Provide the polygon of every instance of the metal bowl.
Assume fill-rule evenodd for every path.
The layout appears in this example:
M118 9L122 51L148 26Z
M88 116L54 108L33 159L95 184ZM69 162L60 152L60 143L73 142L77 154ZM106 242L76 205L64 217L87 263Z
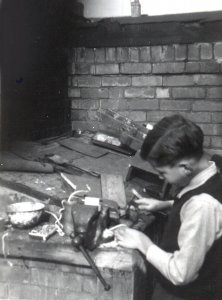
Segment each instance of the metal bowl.
M10 222L14 227L21 228L25 228L33 226L37 224L43 212L45 205L41 203L25 202L18 202L20 203L15 203L7 206L7 214Z

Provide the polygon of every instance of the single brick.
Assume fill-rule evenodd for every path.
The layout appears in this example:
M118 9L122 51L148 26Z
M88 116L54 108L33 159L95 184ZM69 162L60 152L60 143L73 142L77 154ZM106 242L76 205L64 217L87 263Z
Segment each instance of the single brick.
M128 108L127 100L125 99L101 99L100 102L100 108L104 109L121 110L127 110Z
M154 92L155 92L154 88L126 88L124 94L125 97L128 98L153 98L154 96Z
M102 86L130 86L131 84L131 77L127 76L105 76L107 77L102 77Z
M158 62L162 61L162 46L152 46L151 49L151 54L152 62Z
M213 111L211 112L218 111L222 111L222 102L220 101L209 101L206 100L202 101L196 101L193 103L192 110L195 111Z
M211 59L212 59L213 55L213 51L212 44L206 43L201 43L200 46L200 58L204 60Z
M173 61L174 59L174 50L173 46L166 45L164 46L152 46L151 48L151 52L152 62L158 62Z
M93 98L97 99L100 98L108 98L109 96L108 89L106 88L82 88L81 91L81 98L90 98L88 99Z
M156 97L159 98L169 98L170 94L169 93L169 89L167 88L157 88L156 91Z
M198 85L205 85L203 86L207 85L211 86L212 85L220 85L218 86L222 85L222 75L206 74L197 74L199 75L194 75L194 82Z
M41 287L41 300L51 300L51 299L55 300L59 300L62 298L59 298L60 294L60 291L63 291L65 295L65 292L67 291L63 290L59 290L54 288L46 287Z
M133 76L132 79L132 86L161 86L162 84L162 76Z
M222 42L218 42L214 44L214 56L217 61L221 62L222 60Z
M203 73L219 73L220 71L220 64L218 62L212 61L203 61L201 62L200 63L200 72Z
M119 74L119 65L117 64L99 64L95 65L95 73L96 75L115 74ZM93 71L92 74L94 74Z
M62 288L62 279L63 273L61 272L56 272L55 270L47 269L40 269L35 268L31 269L31 280L30 278L31 284L38 286L41 286L57 288Z
M215 123L222 123L222 112L213 112L212 115L212 122Z
M175 55L175 60L178 61L183 61L187 59L187 46L185 45L174 45Z
M182 112L182 115L188 119L194 122L199 123L211 123L211 113L207 112Z
M185 72L188 73L196 73L200 72L200 63L198 62L186 62L185 65Z
M74 121L84 121L88 120L88 115L87 110L72 110L71 113L71 120Z
M61 281L60 284L62 288L62 289L66 290L79 292L82 291L83 281L85 276L79 275L73 272L64 272L66 273L62 273Z
M164 46L152 46L151 49L151 53L152 61L154 62L158 62L173 61L174 59L174 50L173 46L166 45Z
M81 87L100 87L101 85L101 79L100 77L92 76L80 76L82 77L78 77L78 86Z
M105 48L96 48L95 51L95 62L98 63L105 63Z
M166 63L159 63L153 64L153 73L156 74L165 74L178 73L182 73L184 72L185 64L181 62L177 62L173 63L168 62Z
M211 145L214 149L214 147L217 148L222 148L222 137L220 136L212 136L211 139Z
M85 51L85 57L84 61L87 63L88 62L90 63L91 61L91 63L95 61L95 56L94 49L92 48L86 48Z
M125 97L124 96L124 92L123 88L117 87L111 87L113 88L109 88L109 98L117 99Z
M204 88L196 87L189 87L191 88L183 87L180 87L176 88L172 88L172 94L173 98L179 99L194 98L204 98L205 96L205 90Z
M151 72L151 64L147 63L122 63L120 66L120 72L123 74L146 74Z
M8 290L8 294L9 298L7 299L22 299L37 300L41 299L41 287L32 285L11 284L10 284L9 285Z
M148 111L147 114L147 121L149 122L153 122L155 123L159 121L163 118L167 116L168 116L172 115L172 111Z
M91 294L95 294L96 290L97 282L97 277L95 276L84 276L82 279L83 283L82 281L82 290L85 292L87 292Z
M162 46L162 61L174 61L174 47L171 45L166 45Z
M94 121L98 120L98 116L97 111L93 110L88 110L88 113L87 120L91 120Z
M133 295L133 283L135 279L134 279L132 274L127 274L125 273L121 275L123 276L115 276L113 279L113 284L115 287L115 289L113 291L113 299L126 299L126 295ZM139 296L138 298L140 298ZM130 297L129 298L130 300Z
M91 64L87 63L77 63L79 64L75 64L75 72L71 74L81 74L79 75L86 74L90 74L91 70Z
M203 131L205 135L211 135L209 136L213 135L215 136L222 135L222 124L199 124L199 125Z
M211 121L211 114L207 112L199 112L195 113L191 112L181 111L180 114L192 121L198 123L210 123ZM149 111L151 112L147 112L147 120L151 122L155 122L155 123L162 119L164 117L172 115L172 111Z
M193 86L195 84L194 80L194 76L192 75L173 75L169 76L163 76L163 86Z
M214 87L212 88L207 88L207 98L220 98L221 100L222 96L222 87Z
M69 87L73 86L71 87L77 87L78 85L78 77L76 76L72 76L70 77L71 81L71 86Z
M117 62L127 62L129 59L129 48L127 47L118 47L117 50Z
M130 111L128 115L129 118L136 122L136 121L140 121L141 122L146 121L146 112L142 111Z
M8 299L8 287L7 283L2 283L1 281L0 286L0 299Z
M205 134L204 139L203 146L207 148L209 148L211 145L211 137L210 136L206 136Z
M72 130L75 131L73 130L79 129L83 131L90 131L95 132L103 130L106 130L106 126L101 123L102 122L94 121L72 121ZM83 267L82 269L84 270Z
M37 268L41 269L54 270L56 268L56 264L55 263L47 262L48 263L41 261L32 260L26 259L28 260L25 260L23 264L28 268Z
M199 44L190 44L192 45L188 45L188 60L192 61L195 60L199 60L200 58L199 54L200 50L198 49L200 49Z
M72 109L82 109L80 110L84 109L86 110L90 109L94 110L99 109L100 104L99 100L95 100L89 99L91 100L83 99L80 99L76 100L72 100Z
M176 111L183 111L190 110L191 108L191 101L179 100L160 100L160 110L166 110L171 111L169 110Z
M140 61L143 62L150 62L151 58L150 47L141 47L140 50Z
M132 48L129 48L129 58L130 62L139 62L139 49L134 47L130 47Z
M76 49L76 62L78 63L85 62L85 48L81 47L80 47Z
M136 100L128 100L128 109L131 110L157 110L159 108L159 104L158 100L148 100L142 99L144 100L138 99L134 99Z
M80 96L80 89L76 88L68 88L68 97L73 98L79 98Z
M114 48L106 48L105 53L106 51L106 61L109 62L115 62L116 60L116 49Z

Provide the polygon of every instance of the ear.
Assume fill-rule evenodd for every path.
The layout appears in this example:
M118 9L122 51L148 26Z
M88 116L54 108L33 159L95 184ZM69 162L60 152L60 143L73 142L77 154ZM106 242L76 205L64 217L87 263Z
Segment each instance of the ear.
M193 170L192 161L189 159L182 159L184 160L180 161L178 165L179 165L179 166L186 175L190 175L191 174Z

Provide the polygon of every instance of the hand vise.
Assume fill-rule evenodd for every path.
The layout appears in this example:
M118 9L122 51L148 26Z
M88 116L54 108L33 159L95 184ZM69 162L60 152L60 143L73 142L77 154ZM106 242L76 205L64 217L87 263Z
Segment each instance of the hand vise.
M98 206L86 205L82 203L75 203L72 208L73 227L74 229L73 234L71 234L72 242L73 246L81 251L84 256L85 257L100 280L104 287L104 289L108 291L110 289L110 285L106 283L100 272L89 254L86 249L92 250L96 248L99 244L101 242L103 230L107 228L108 214L109 208L105 205L100 211Z

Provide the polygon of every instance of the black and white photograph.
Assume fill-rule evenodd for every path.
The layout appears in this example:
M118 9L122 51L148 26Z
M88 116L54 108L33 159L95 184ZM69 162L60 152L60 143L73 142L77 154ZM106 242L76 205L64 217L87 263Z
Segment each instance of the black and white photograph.
M222 300L222 0L28 0L0 0L0 300Z

